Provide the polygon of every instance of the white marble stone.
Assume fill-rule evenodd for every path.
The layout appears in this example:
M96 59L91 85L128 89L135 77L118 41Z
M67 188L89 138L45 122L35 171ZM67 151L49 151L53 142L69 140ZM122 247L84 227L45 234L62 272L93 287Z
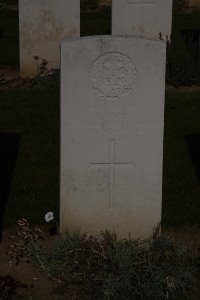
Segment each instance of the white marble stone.
M40 60L45 59L49 61L48 66L50 68L58 68L60 65L60 44L61 40L70 37L80 37L80 0L67 1L65 0L19 0L19 22L20 44L20 70L22 76L29 75L37 75L37 64L33 57L35 56L39 56Z
M112 0L112 35L123 35L138 36L147 38L160 39L160 37L166 40L166 35L170 39L171 32L172 16L172 0Z
M108 229L117 233L119 237L128 237L129 233L134 237L145 237L152 233L152 229L161 219L162 187L162 168L164 112L165 78L165 67L166 55L164 42L128 37L119 37L100 36L66 40L61 45L61 178L60 205L61 229L75 230L76 228L96 234L103 230Z

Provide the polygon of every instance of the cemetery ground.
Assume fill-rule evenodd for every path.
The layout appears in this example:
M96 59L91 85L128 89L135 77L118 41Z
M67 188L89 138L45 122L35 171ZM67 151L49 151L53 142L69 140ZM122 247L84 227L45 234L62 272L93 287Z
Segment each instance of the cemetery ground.
M52 299L63 299L63 294L67 295L61 284L49 279L29 264L22 262L17 267L8 265L7 247L11 244L9 236L13 234L17 221L23 217L29 220L31 224L36 225L42 228L49 243L52 244L57 237L48 233L52 225L45 224L44 216L47 211L54 211L56 220L58 220L59 188L59 120L60 99L59 92L59 75L57 71L53 76L37 78L29 82L20 81L18 87L15 80L10 87L7 83L0 88L0 110L1 114L0 123L1 128L0 137L1 148L0 153L0 162L3 167L3 174L0 174L1 184L0 190L1 196L1 214L3 218L3 225L4 229L3 240L0 247L0 277L9 274L21 283L26 284L27 288L21 288L21 299ZM166 92L165 120L164 155L163 182L163 232L171 235L182 241L190 248L191 254L199 255L198 250L200 243L200 154L200 92L199 87L167 87ZM13 9L0 11L0 64L9 65L8 76L18 68L18 30L17 11ZM97 33L109 34L109 10L98 15L89 11L82 16L82 35ZM199 299L199 281L198 276L190 299ZM78 299L76 294L83 299L78 285L74 294L68 294L69 299ZM90 26L91 22L97 24L105 24L95 28ZM10 280L10 286L15 290L15 283ZM185 19L179 15L179 24ZM196 22L197 17L190 22ZM179 76L177 82L181 82ZM96 22L98 17L100 23Z

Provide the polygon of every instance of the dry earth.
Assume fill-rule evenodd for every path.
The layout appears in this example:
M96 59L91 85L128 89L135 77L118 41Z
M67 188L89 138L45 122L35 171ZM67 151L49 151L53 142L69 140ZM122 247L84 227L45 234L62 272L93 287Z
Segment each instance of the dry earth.
M11 239L10 241L10 236L14 234L15 230L14 228L8 229L3 232L3 237L2 241L0 245L0 276L5 276L9 275L10 276L21 283L27 286L27 288L20 288L16 290L22 297L22 299L39 300L52 300L63 299L58 292L59 289L62 289L62 285L55 281L54 281L43 275L41 271L34 267L29 263L21 262L17 266L13 264L13 265L9 263L9 258L7 255L8 246L12 244ZM46 236L49 242L52 242L56 237L50 237L46 232ZM72 298L65 298L68 299L74 299Z

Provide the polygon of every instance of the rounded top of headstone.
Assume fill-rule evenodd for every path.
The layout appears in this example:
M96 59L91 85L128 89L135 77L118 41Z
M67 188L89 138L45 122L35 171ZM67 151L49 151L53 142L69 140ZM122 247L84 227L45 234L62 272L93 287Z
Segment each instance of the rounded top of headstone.
M92 87L100 97L109 98L114 98L118 97L125 96L134 88L138 77L138 73L136 67L131 58L124 54L117 52L108 52L98 57L93 63L91 67L89 77L90 83Z

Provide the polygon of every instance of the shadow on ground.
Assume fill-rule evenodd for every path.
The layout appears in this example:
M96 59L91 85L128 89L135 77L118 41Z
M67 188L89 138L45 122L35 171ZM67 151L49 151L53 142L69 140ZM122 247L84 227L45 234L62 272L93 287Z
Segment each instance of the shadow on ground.
M200 183L200 133L196 133L198 134L194 134L185 136L186 142L188 149L190 157L193 163L196 174L199 181Z
M0 133L0 200L1 198L0 207L0 242L2 239L3 222L7 203L11 186L13 174L18 154L19 147L20 141L20 135L16 133Z

